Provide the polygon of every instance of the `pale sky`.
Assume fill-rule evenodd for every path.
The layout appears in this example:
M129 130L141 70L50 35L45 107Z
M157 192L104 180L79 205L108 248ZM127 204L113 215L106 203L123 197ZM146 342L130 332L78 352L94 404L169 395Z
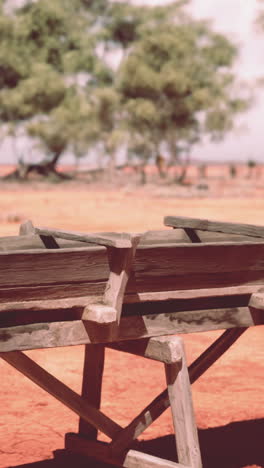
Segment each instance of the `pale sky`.
M193 0L190 9L194 16L198 18L210 18L213 22L214 27L223 33L225 33L240 47L240 56L236 68L237 74L239 78L252 81L253 87L256 79L264 75L264 66L263 62L264 54L264 32L263 35L256 31L255 20L259 2L258 0ZM264 162L264 133L263 129L264 111L264 92L260 88L255 90L256 95L254 107L248 112L242 115L237 122L240 129L238 132L233 132L227 136L223 142L216 144L215 143L200 145L193 150L193 156L196 158L205 157L211 159L215 158L233 160L247 160L251 158Z
M264 75L264 66L263 62L264 52L264 34L257 33L254 23L258 9L259 0L193 0L188 8L195 18L210 19L215 29L225 34L239 46L240 50L240 55L235 69L238 77L242 80L246 80L251 82L253 87L256 79ZM238 130L228 134L222 142L218 143L204 143L196 146L193 150L192 155L194 159L219 160L237 160L247 161L249 158L264 162L264 130L263 126L264 116L264 90L255 87L256 96L254 106L246 113L242 114L237 121ZM7 154L9 162L14 162L11 145L3 146L0 154ZM141 4L160 4L162 0L132 0L136 3ZM162 3L169 3L169 1L163 0Z

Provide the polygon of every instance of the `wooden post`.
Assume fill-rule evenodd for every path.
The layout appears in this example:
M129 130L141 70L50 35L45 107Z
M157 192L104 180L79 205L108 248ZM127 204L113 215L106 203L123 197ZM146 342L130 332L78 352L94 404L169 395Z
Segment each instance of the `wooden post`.
M193 407L190 383L184 350L184 346L182 340L179 340L178 346L180 346L182 350L182 363L165 364L165 370L168 390L168 394L170 403L175 433L176 444L179 464L193 468L202 468L202 464L197 431Z
M104 345L85 345L84 365L83 370L82 399L97 409L100 409L101 399L102 380L103 376L104 364L105 349ZM88 422L80 417L79 422L79 434L86 436L89 440L96 440L98 432L97 429Z
M19 235L34 235L35 233L35 229L31 220L28 220L26 221L20 225L19 231Z

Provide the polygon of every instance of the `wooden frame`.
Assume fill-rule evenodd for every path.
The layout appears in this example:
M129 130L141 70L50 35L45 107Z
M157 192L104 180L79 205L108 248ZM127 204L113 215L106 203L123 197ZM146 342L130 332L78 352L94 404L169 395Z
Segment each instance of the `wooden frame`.
M39 228L28 222L21 226L19 240L4 240L9 245L15 245L14 250L0 252L0 257L4 260L5 270L0 272L0 355L3 359L80 416L79 434L67 434L65 441L66 450L119 464L128 468L146 468L154 466L172 468L201 468L201 461L189 386L212 365L238 338L250 326L264 323L264 242L260 240L264 233L261 227L183 218L167 217L164 224L185 230L185 237L176 244L173 232L155 237L155 233L135 235L109 233L87 234ZM100 408L105 346L163 362L168 387L150 403L136 418L123 428L101 412ZM82 392L81 397L39 366L20 351L30 349L62 346L86 343ZM137 437L166 410L171 405L179 462L175 463L140 453L137 449ZM204 352L190 367L188 376L182 340L178 337L162 336L215 329L226 329L223 335ZM203 230L223 233L219 235L240 235L239 243L233 238L204 242ZM112 439L108 446L97 441L98 429ZM37 243L37 249L30 249L30 242ZM58 279L63 271L63 281Z
M244 236L260 238L264 238L264 226L259 226L248 224L224 222L222 221L213 221L205 219L193 218L176 216L166 216L164 219L165 226L176 228L181 228L192 232L197 230L202 231L213 232Z
M118 463L127 468L137 467L145 468L149 465L180 468L201 468L201 459L190 390L190 385L182 339L176 337L168 337L152 338L144 341L139 347L137 343L128 343L123 349L127 352L134 353L152 359L158 360L164 363L167 382L167 398L166 407L170 405L176 434L176 441L179 463L174 463L144 454L133 449L137 438L158 416L156 409L156 402L152 403L153 413L150 407L149 417L145 417L142 423L140 415L136 418L124 429L102 413L99 409L104 355L104 346L91 345L91 351L87 345L85 357L83 387L81 397L58 380L21 352L2 353L1 357L7 362L80 416L79 435L67 434L65 442L65 448L75 453L92 455L99 459L114 463ZM98 428L113 441L108 446L95 442Z
M100 411L101 389L103 375L104 353L105 345L87 345L85 354L82 395L78 395L24 354L18 351L0 354L3 359L80 416L79 434L66 434L65 447L66 451L93 457L106 462L118 464L128 468L138 467L145 468L152 466L171 468L198 468L202 467L193 411L189 380L193 383L243 334L246 329L232 329L227 331L212 344L189 368L189 377L187 370L182 340L178 336L154 338L132 342L108 344L111 348L157 360L164 363L167 380L167 388L159 395L132 421L123 429ZM176 440L179 462L175 463L137 452L137 437L170 406L171 407L176 436ZM97 432L98 428L113 441L107 445L97 442Z

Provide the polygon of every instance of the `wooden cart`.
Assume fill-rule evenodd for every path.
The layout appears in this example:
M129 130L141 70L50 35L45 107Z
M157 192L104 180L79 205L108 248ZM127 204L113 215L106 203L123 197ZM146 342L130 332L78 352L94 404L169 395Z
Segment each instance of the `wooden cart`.
M5 360L80 416L79 434L66 434L65 447L68 452L90 456L120 466L145 468L156 467L200 468L202 465L193 411L190 384L199 378L237 339L248 327L264 323L263 314L264 256L264 227L214 222L184 218L167 217L164 224L178 229L148 232L143 234L117 234L113 233L83 234L34 227L29 221L21 226L20 236L0 239L0 356ZM127 427L123 428L100 411L101 388L103 374L104 354L106 346L164 362L167 384L167 388L150 403ZM86 344L82 396L78 395L24 354L23 350L73 345ZM166 410L170 405L175 429L178 463L141 453L137 449L137 437ZM182 340L176 334L205 331L223 328L224 332L187 370ZM97 440L98 428L112 440L108 445Z

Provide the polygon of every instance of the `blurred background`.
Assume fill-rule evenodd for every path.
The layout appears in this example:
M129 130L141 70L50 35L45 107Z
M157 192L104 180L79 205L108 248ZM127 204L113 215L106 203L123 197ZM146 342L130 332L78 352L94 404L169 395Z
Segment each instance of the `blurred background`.
M64 0L0 0L0 236L17 235L21 222L31 218L34 224L80 231L143 231L149 229L162 229L164 215L178 215L263 225L264 199L264 133L263 129L264 81L264 2L258 0L198 0L156 1ZM193 386L196 417L200 432L205 468L263 467L264 400L263 387L263 326L248 330L235 347ZM64 433L77 429L77 417L1 361L0 466L45 467L44 460L52 460L52 450L64 447ZM114 350L107 354L106 382L103 391L103 411L123 425L165 386L162 368L133 356L117 358ZM64 349L39 350L28 353L38 362L76 390L80 392L83 357L82 346ZM214 332L185 336L189 363L219 334ZM170 413L166 413L144 436L156 444L161 435L173 433ZM150 385L136 385L145 379Z

